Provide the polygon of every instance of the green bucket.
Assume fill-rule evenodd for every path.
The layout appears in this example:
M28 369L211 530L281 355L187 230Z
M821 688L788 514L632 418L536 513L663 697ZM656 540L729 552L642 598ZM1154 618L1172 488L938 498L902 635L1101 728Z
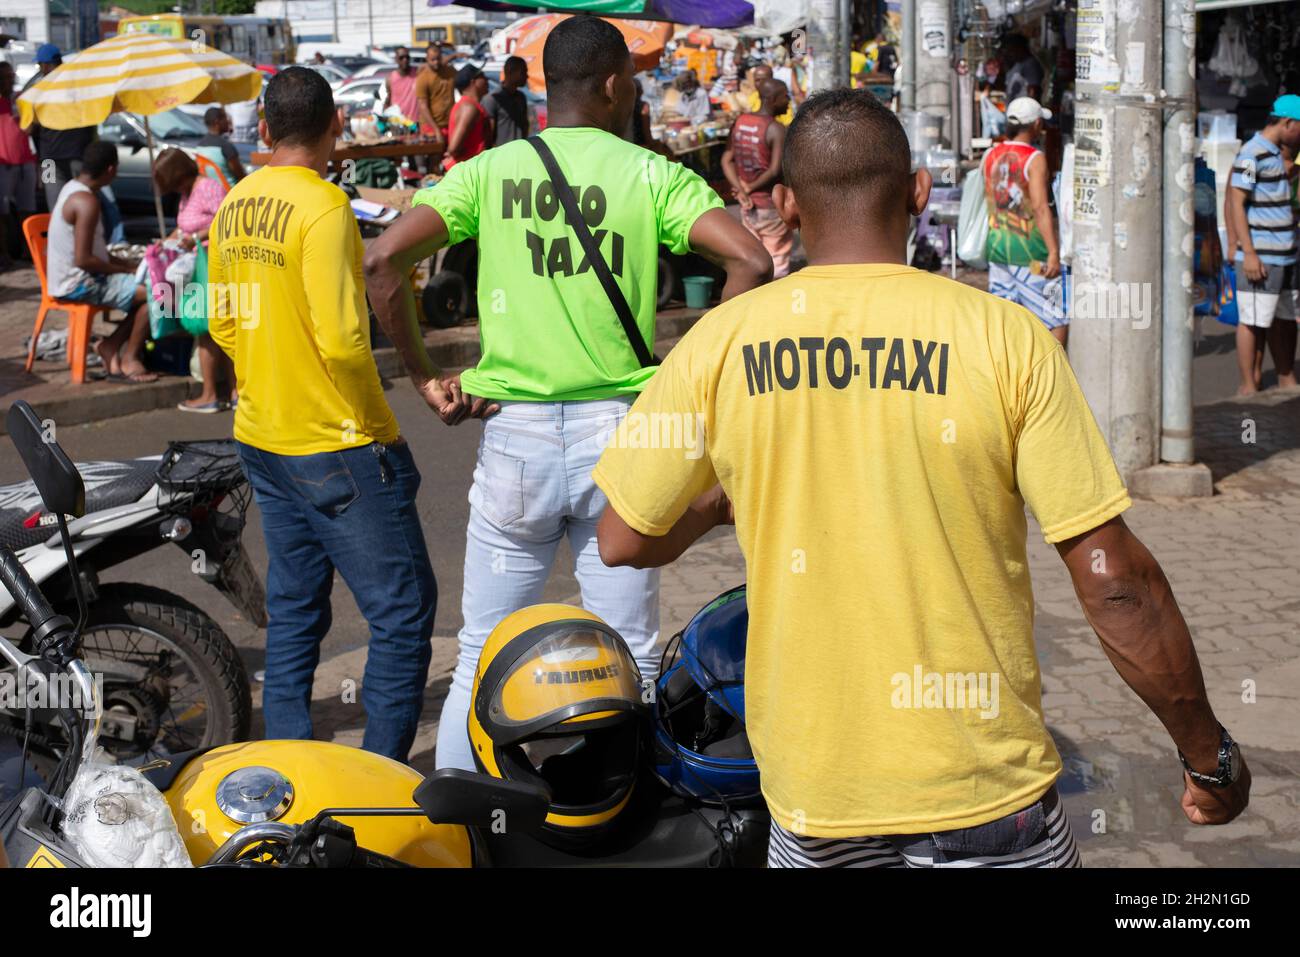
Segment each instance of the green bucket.
M695 308L699 309L708 308L710 301L714 279L709 276L688 276L683 278L686 303L689 308Z

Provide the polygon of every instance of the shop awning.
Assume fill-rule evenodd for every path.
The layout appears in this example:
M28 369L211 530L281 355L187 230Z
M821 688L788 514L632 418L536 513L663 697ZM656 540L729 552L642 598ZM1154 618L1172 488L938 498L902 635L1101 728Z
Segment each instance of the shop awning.
M1292 2L1292 0L1196 0L1195 6L1196 12L1203 12L1231 8L1258 5L1267 3Z
M628 16L719 28L743 27L754 22L754 7L743 0L546 0L521 4L501 3L494 0L429 0L428 7L455 5L488 11L532 13L547 11L575 13L582 12L608 16Z

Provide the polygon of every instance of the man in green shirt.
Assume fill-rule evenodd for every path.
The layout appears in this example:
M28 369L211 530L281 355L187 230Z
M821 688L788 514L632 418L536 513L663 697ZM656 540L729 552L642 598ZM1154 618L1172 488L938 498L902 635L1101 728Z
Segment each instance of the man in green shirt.
M561 23L547 38L542 59L548 94L548 128L540 135L571 188L581 215L627 307L641 342L634 345L566 215L541 158L529 141L510 142L455 166L440 183L415 195L412 209L371 246L365 262L371 302L425 400L448 425L472 416L486 418L471 490L459 658L442 716L437 747L438 767L475 768L465 728L474 669L486 637L504 616L540 600L560 539L568 538L585 606L625 637L646 678L657 671L658 577L656 570L608 569L599 558L594 528L607 501L590 477L604 445L656 368L637 357L653 348L659 246L700 253L726 270L725 299L768 281L772 268L770 257L697 174L620 138L636 99L631 56L618 29L596 17L578 15ZM480 252L478 295L482 359L460 376L445 378L423 346L408 276L411 266L441 246L476 237ZM704 438L696 422L676 423L660 437L680 443L684 455L701 455Z

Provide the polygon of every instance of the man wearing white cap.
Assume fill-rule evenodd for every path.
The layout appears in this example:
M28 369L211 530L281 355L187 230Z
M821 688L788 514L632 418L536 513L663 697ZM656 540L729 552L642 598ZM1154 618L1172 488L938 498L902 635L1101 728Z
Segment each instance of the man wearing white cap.
M1068 332L1068 319L1065 313L1056 224L1049 204L1050 178L1046 157L1034 144L1041 134L1044 121L1053 114L1031 97L1018 97L1007 108L1007 140L992 147L985 156L983 166L986 196L990 215L986 254L989 265L989 292L1030 309L1064 346Z

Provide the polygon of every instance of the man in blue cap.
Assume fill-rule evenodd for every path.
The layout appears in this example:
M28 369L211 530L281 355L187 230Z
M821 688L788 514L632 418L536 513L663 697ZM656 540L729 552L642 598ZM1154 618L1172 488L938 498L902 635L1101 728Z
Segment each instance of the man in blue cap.
M77 176L80 171L81 160L86 148L96 135L96 128L92 126L65 130L47 130L34 121L28 129L37 148L40 181L44 185L47 207L52 210L65 183ZM35 56L39 71L25 86L24 91L63 63L60 48L50 42L38 46Z
M1266 339L1271 348L1280 387L1295 388L1297 277L1296 221L1282 148L1295 155L1300 146L1300 95L1288 94L1276 98L1266 126L1243 145L1234 162L1224 209L1233 234L1239 317L1236 342L1241 383L1238 393L1244 396L1257 392L1260 384L1258 370Z

